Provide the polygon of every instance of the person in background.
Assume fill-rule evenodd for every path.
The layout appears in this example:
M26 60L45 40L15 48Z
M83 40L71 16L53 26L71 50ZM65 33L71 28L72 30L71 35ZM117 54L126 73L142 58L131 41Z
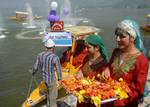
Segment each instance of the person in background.
M114 101L113 105L110 106L115 107L115 106L119 107L123 106L128 107L137 107L139 102L139 101L143 95L148 72L148 61L146 57L144 55L144 51L145 49L142 42L140 35L139 27L135 21L131 20L122 20L117 26L115 33L116 39L118 46L119 47L115 48L112 54L109 64L110 72L107 68L107 70L103 72L103 76L107 78L110 76L114 79L117 80L120 78L124 78L122 79L127 82L131 91L129 93L129 98L125 99L119 100Z
M84 59L88 53L86 49L86 47L84 41L85 40L77 40L76 42L75 51L73 55L73 65L77 67L83 64Z
M60 60L62 64L65 62L70 62L70 58L72 54L73 56L73 61L72 65L76 67L78 67L83 64L83 61L85 57L87 54L87 52L85 48L84 40L76 40L75 47L75 52L73 53L71 52L71 48L70 48L66 51L63 53L63 55Z
M46 49L46 50L38 54L37 57L36 61L33 67L33 75L35 74L37 70L41 70L42 72L43 78L43 82L44 80L48 88L47 105L51 107L57 107L56 101L57 95L57 88L56 83L55 68L56 68L57 75L58 79L58 81L62 79L62 73L61 66L59 58L54 52L55 43L50 39L46 39L45 41L44 39L44 45Z

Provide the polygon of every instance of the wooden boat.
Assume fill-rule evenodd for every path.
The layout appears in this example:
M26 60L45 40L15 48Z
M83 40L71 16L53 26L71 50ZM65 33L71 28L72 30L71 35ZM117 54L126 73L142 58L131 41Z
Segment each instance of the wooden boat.
M141 26L142 30L147 31L145 32L150 32L150 14L148 14L147 17L147 21L145 25Z
M42 81L37 87L37 89L36 87L27 99L23 104L22 107L32 107L46 99L47 87L45 83L45 82Z
M73 38L73 42L71 50L72 52L77 51L74 49L76 49L75 47L76 41L80 39L81 40L85 40L83 39L89 35L89 34L98 33L100 32L100 29L97 28L92 26L73 26L75 27L71 27L65 28L65 31L73 33L72 34ZM42 102L46 100L46 96L45 94L41 94L41 92L45 92L46 88L46 85L45 87L44 82L43 82L39 84L38 87L33 90L33 91L27 99L23 104L22 107L31 107L37 105ZM66 78L70 75L72 75L76 74L79 70L81 66L80 64L80 66L76 66L72 65L74 57L72 56L70 56L70 58L69 62L66 62L66 61L62 63L62 75L63 77L61 78ZM61 92L63 90L58 86L58 88Z
M145 31L148 32L150 32L150 26L145 25L145 26L140 27Z
M9 17L9 19L17 21L26 21L28 14L28 12L16 11L15 14L17 15ZM42 19L42 16L38 16L36 15L32 17L34 18L32 19L37 20Z

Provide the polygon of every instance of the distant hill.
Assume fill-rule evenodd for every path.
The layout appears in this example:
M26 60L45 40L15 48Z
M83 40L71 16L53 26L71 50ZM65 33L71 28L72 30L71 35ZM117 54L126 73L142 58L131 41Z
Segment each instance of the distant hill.
M114 5L114 7L123 8L149 8L150 10L150 0L122 0L122 2L118 2L118 3Z
M85 7L89 6L87 7L91 8L97 7L102 8L150 8L150 0L81 0L79 1L75 0L71 0L72 4L74 4L74 7L76 3L79 7Z

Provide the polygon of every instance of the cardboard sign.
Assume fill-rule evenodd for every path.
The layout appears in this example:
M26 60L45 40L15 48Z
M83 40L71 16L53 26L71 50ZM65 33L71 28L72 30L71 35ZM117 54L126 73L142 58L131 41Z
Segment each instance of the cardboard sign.
M71 33L69 32L50 32L46 33L46 34L43 41L45 41L49 39L52 39L55 43L56 46L72 46L72 42Z

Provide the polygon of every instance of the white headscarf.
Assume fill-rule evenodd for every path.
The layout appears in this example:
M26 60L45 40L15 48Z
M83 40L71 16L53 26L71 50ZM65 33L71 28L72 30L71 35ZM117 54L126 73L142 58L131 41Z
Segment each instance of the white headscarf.
M130 34L131 37L135 38L136 43L136 47L142 52L145 54L146 57L146 53L147 53L145 48L144 47L143 42L141 38L140 32L138 24L134 21L132 20L127 19L122 21L117 25L117 29L118 28Z
M125 32L129 33L131 37L132 36L134 38L136 38L137 34L136 36L136 32L131 21L127 20L125 20L121 22L117 25L117 28L119 28Z

